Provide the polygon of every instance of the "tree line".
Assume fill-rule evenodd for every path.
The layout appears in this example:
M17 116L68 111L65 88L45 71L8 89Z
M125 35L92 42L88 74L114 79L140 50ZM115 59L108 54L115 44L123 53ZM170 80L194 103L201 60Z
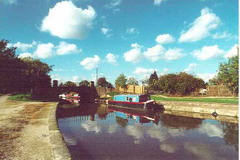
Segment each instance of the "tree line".
M0 93L26 92L30 92L33 89L38 86L41 87L50 87L51 85L51 79L48 73L52 70L52 66L47 65L49 64L44 63L37 59L29 58L31 57L25 58L19 58L16 54L16 47L8 47L8 45L9 41L5 40L1 40L0 43Z

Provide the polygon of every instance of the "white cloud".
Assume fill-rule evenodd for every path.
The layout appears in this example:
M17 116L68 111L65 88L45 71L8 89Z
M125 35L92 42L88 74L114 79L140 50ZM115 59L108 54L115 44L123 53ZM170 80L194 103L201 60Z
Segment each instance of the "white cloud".
M139 34L138 30L135 28L128 28L127 30L126 28L126 33L129 34Z
M154 0L154 5L158 6L163 2L168 0Z
M182 49L178 48L172 48L174 49L169 49L165 52L164 59L167 60L176 60L181 58L185 55L182 53Z
M215 39L224 39L229 40L234 39L238 39L238 36L234 35L233 35L230 33L226 31L222 32L218 32L212 35L212 38Z
M164 75L168 73L169 69L168 68L164 68L162 72L159 73L159 75Z
M107 63L108 62L111 64L115 64L116 65L117 64L117 60L118 56L111 53L108 53L106 56Z
M236 43L232 48L228 51L227 52L224 56L226 58L230 58L237 55L238 53L238 48L237 50L238 46Z
M101 60L100 60L99 56L95 55L93 56L95 57L88 57L84 59L84 60L79 63L83 66L84 66L85 69L90 70L96 68L99 64Z
M105 4L105 8L106 8L110 9L115 8L119 6L121 4L122 0L110 0L110 3L106 5Z
M70 44L66 42L63 41L62 40L56 48L56 54L59 55L63 55L75 53L81 53L82 51L80 48L79 50L75 44Z
M157 43L162 44L166 44L173 43L175 40L176 39L169 34L161 34L160 36L159 34L155 40Z
M49 32L51 35L66 39L82 39L86 37L89 30L90 29L92 28L93 22L97 14L96 13L94 9L90 6L89 6L85 9L78 8L70 1L61 1L63 2L58 2L54 7L50 9L48 15L42 20L41 31Z
M62 81L62 78L58 75L60 74L53 74L52 76L51 74L51 79L54 80Z
M139 76L143 79L145 78L149 78L150 74L151 74L155 71L157 71L157 69L151 69L153 68L147 69L148 68L137 67L133 72L133 74L135 74Z
M33 58L33 55L31 53L27 52L23 53L22 53L17 57L20 58L27 58L28 57Z
M21 51L25 52L29 49L34 47L37 43L36 43L34 40L31 44L18 42L14 44L9 43L8 46L9 47L17 47L17 49L19 49Z
M191 28L187 31L182 31L181 35L179 39L179 42L194 42L205 38L210 35L210 32L215 29L219 26L221 22L220 18L215 15L209 8L205 8L201 10L201 16L196 19L191 25Z
M195 71L195 70L197 66L197 64L195 63L190 63L186 69L185 68L184 72L189 72L187 73L194 71Z
M142 53L141 48L143 47L136 43L133 44L131 44L132 49L124 53L124 57L125 61L135 63L139 61L140 61L140 60L142 57Z
M134 142L135 144L139 144L142 139L144 136L144 131L142 127L143 126L137 125L129 125L126 127L126 131L125 129L126 134L133 136L135 140Z
M160 60L158 59L163 59L164 57L164 53L165 49L160 45L157 45L151 48L148 48L147 51L144 52L144 56L148 59L153 62L156 61Z
M218 57L224 54L225 53L224 50L219 49L218 45L214 45L212 46L205 46L201 49L199 50L195 50L191 53L199 60L206 60L212 58Z
M210 137L216 137L223 138L223 133L222 128L218 125L216 125L208 123L203 123L201 126L201 128L198 128L198 131L201 133L208 135Z
M203 73L205 74L198 73L197 76L198 77L202 79L206 82L208 82L208 81L216 76L216 73Z
M113 34L110 34L111 30L112 29L106 28L101 28L102 35L103 34L107 36L105 37L109 37Z
M73 76L72 78L73 82L79 82L80 81L80 77L78 76Z
M19 1L15 0L0 0L0 3L11 4L15 4Z
M47 58L53 56L54 52L54 45L51 43L47 43L45 44L39 44L37 45L37 49L35 50L33 54L34 56L35 57L45 59L43 58Z

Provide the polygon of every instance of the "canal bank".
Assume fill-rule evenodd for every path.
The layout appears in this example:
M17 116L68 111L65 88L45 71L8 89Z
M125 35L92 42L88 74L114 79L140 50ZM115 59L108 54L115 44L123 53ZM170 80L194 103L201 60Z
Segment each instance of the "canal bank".
M155 101L159 104L164 106L165 112L173 113L174 111L176 115L178 113L176 112L187 113L195 113L202 114L211 115L214 113L215 113L219 116L216 117L222 116L220 117L233 117L237 119L238 117L238 106L237 104L233 104L215 103L195 102L188 102L170 101Z
M56 120L55 115L57 107L57 102L28 102L8 100L8 96L4 95L0 97L0 159L44 159L48 160L61 159L70 159L70 155L64 141L63 142L62 136L58 129Z

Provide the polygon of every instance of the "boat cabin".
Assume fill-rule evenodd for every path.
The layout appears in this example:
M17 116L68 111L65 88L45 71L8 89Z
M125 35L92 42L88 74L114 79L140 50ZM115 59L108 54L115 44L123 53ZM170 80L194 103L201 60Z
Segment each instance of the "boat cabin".
M113 99L115 101L130 102L145 102L149 100L150 100L150 96L145 94L143 95L115 95Z

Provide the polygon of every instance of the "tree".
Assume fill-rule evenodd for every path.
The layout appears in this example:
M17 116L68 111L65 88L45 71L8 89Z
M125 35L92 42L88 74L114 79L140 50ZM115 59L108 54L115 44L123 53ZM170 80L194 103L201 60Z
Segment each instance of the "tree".
M133 77L130 77L127 81L127 85L138 85L138 81Z
M198 78L196 78L188 73L182 72L178 74L170 74L164 75L159 78L158 84L159 90L163 91L164 93L175 94L183 95L187 95L195 91L196 89L203 88L205 87L205 83L202 79Z
M239 68L239 55L237 55L228 59L228 62L224 63L221 63L219 67L219 71L217 76L218 82L226 85L231 91L237 95L238 95L238 90L239 86L238 82Z
M68 81L63 85L66 87L77 87L77 86L74 82Z
M125 75L124 74L120 74L115 81L115 85L123 88L126 88L127 84L126 86L127 79Z
M100 77L97 81L97 86L102 87L107 87L108 82L107 81L105 77Z
M86 80L82 80L79 84L80 88L82 86L89 86L91 84Z
M158 80L158 76L155 70L153 73L153 74L150 75L148 83L149 88L154 90L158 90L158 85L157 84Z

